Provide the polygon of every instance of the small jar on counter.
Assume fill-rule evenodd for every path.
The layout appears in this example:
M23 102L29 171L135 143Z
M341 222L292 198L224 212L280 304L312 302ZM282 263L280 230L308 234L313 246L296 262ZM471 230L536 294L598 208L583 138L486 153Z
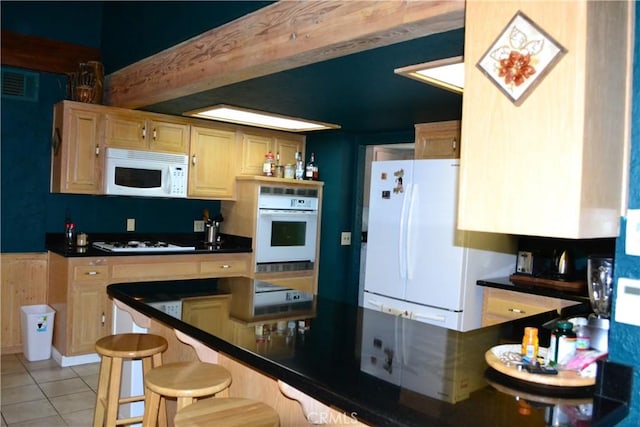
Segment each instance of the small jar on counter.
M266 176L273 176L274 168L274 156L272 152L268 152L265 156L265 160L263 166L263 175Z
M286 164L284 168L284 178L287 179L293 179L295 175L295 166L292 164Z
M525 330L522 342L522 354L524 358L528 361L532 363L536 361L538 355L539 343L538 333L538 329L534 327L525 327Z
M550 346L547 353L546 364L548 365L565 364L571 357L575 355L576 349L576 334L573 330L573 324L567 321L559 321L551 334Z

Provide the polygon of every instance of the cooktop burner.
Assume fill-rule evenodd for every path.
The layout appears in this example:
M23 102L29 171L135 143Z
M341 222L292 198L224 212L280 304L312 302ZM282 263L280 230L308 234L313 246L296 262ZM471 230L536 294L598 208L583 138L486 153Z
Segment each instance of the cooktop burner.
M114 252L165 252L188 251L196 250L194 246L181 246L161 241L148 241L107 242L94 242L93 246L102 250Z

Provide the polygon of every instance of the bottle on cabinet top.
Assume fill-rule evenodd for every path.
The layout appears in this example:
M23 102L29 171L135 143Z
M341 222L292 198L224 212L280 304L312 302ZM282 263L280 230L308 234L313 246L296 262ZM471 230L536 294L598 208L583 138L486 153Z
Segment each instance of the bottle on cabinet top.
M312 152L310 156L309 162L307 164L305 170L305 179L308 180L318 180L319 176L319 172L318 167L315 161L315 154Z

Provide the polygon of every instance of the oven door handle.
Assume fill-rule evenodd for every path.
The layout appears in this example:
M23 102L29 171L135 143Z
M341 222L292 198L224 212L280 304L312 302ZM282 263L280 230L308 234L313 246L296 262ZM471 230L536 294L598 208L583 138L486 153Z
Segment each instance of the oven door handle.
M317 216L317 211L313 210L292 210L270 209L259 209L259 215L269 216L276 215L284 215L288 216L297 215L313 215Z

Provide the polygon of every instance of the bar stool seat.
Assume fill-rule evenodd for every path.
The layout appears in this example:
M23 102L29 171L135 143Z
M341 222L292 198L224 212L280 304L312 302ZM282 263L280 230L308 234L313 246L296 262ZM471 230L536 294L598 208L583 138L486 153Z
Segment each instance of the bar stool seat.
M231 373L220 365L201 362L177 362L167 364L149 371L145 376L145 394L146 404L143 422L143 427L156 427L161 398L171 397L177 399L177 411L191 404L197 399L211 396L227 388L231 382Z
M242 398L217 398L213 399L202 400L187 406L178 411L174 419L175 427L207 427L211 426L222 427L278 427L280 423L278 414L274 409L262 402L254 400Z
M107 336L98 340L95 345L97 353L101 355L101 362L93 425L94 427L111 426L129 424L142 421L142 417L132 417L124 419L117 419L119 405L144 401L144 395L121 398L120 393L121 378L123 361L141 359L143 376L153 368L161 366L162 362L161 353L167 349L168 344L165 338L153 334L127 333ZM166 424L166 418L162 421Z

